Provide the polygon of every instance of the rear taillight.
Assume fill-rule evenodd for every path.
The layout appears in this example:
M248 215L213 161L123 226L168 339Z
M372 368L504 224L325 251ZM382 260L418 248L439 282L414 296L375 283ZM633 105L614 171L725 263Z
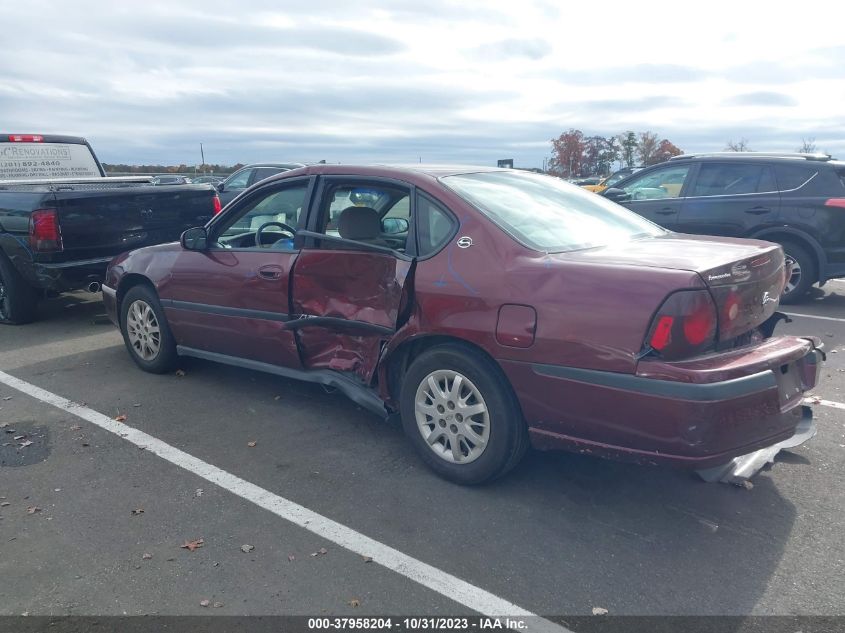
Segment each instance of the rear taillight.
M676 292L668 297L656 314L646 340L647 345L668 360L687 358L712 348L715 342L717 330L717 316L715 303L707 290Z
M25 134L11 134L7 136L9 142L43 142L43 136L39 135Z
M213 198L213 215L217 215L221 212L222 208L221 202L218 195L214 195Z
M845 208L845 198L832 198L825 201L825 206Z
M32 212L30 217L29 234L30 247L37 252L43 252L58 251L62 250L62 243L58 217L56 209L39 209Z

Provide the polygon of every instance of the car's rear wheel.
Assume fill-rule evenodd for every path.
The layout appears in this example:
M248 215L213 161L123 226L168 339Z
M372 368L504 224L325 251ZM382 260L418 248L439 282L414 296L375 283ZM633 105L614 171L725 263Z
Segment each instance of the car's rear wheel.
M177 359L176 346L156 293L147 285L139 285L131 288L122 299L120 310L120 325L126 347L135 363L143 370L153 373L164 373L173 369Z
M38 292L27 284L7 258L0 252L0 323L17 325L31 322L35 320L38 297Z
M468 485L482 483L503 475L517 464L527 448L527 431L520 409L510 386L497 367L476 350L459 345L444 345L427 350L414 360L403 378L400 399L401 416L405 432L421 457L436 473L453 482Z
M781 245L788 260L792 262L792 271L780 300L782 304L793 304L798 302L804 297L811 287L818 279L817 265L814 257L807 248L794 242L782 241Z

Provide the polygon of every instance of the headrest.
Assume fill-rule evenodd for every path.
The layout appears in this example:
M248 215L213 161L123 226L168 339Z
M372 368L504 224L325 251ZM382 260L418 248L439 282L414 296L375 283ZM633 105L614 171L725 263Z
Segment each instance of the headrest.
M343 210L338 219L338 230L341 237L345 239L356 240L370 240L379 238L381 234L381 228L379 214L375 209L368 207L360 207L352 206Z

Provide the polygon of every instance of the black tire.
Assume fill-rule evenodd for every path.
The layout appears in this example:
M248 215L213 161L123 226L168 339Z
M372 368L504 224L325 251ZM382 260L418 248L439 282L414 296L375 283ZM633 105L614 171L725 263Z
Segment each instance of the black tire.
M798 278L794 275L788 282L793 284L793 288L788 292L785 290L780 299L780 304L791 305L801 301L814 283L818 282L818 267L814 256L806 247L798 243L784 240L781 244L787 258L794 260L800 271Z
M29 323L35 320L39 293L28 284L4 255L0 252L0 323L17 325Z
M178 358L175 341L171 333L162 308L155 291L147 285L136 285L130 289L122 299L119 310L120 320L120 327L126 347L133 361L142 369L147 372L159 374L171 371L175 368ZM158 345L157 351L152 357L144 358L139 350L130 339L128 319L130 310L137 302L140 309L145 305L151 310L159 330ZM151 340L155 340L154 335L150 334Z
M481 353L469 347L456 344L449 344L428 349L415 359L403 377L400 398L400 408L403 427L407 436L425 463L440 476L452 482L464 485L480 484L502 476L518 464L528 446L527 429L518 403L510 385L499 369ZM448 462L451 444L446 434L452 428L456 429L457 445L462 457L465 449L469 453L472 449L456 424L463 424L463 418L457 420L460 408L445 412L443 430L436 429L440 421L433 419L427 422L444 442L430 444L424 437L417 419L416 401L418 389L422 388L429 375L439 371L460 373L465 386L469 384L479 394L487 412L488 437L478 456L467 463ZM480 402L472 397L464 401ZM427 420L428 416L421 413L422 419ZM481 424L472 430L485 428Z

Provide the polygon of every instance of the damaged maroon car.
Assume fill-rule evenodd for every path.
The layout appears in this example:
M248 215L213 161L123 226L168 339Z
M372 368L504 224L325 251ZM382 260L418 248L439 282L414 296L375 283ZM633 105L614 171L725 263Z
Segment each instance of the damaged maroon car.
M186 230L180 242L139 249L115 258L109 267L102 295L112 320L121 328L130 357L145 371L171 371L180 354L334 386L359 404L385 417L397 414L419 455L435 472L458 483L480 483L505 473L517 464L529 446L696 469L709 479L731 480L753 473L781 447L800 443L815 431L802 395L816 384L822 356L817 338L773 335L787 271L781 247L769 242L681 235L667 231L616 204L554 178L510 170L436 167L391 168L318 165L287 172L248 189L205 226Z

